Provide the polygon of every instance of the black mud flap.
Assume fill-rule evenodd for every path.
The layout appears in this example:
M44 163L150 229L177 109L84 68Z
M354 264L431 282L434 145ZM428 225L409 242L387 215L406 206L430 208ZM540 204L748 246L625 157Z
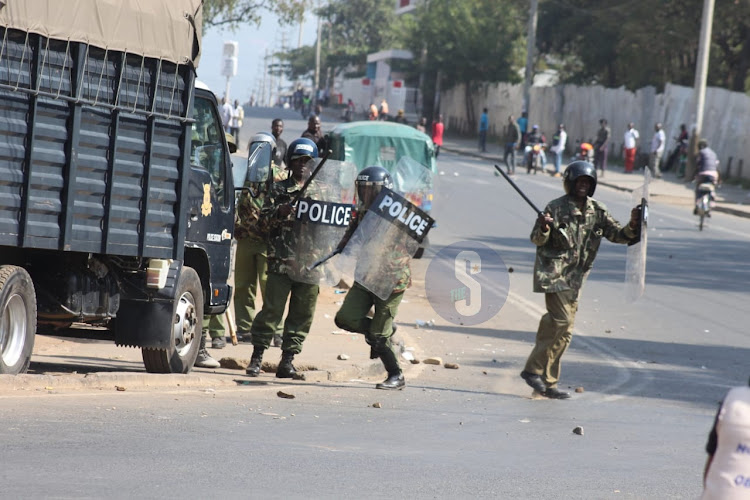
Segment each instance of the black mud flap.
M173 320L172 316L177 279L182 269L182 262L174 260L169 271L166 286L161 289L155 290L151 300L145 300L138 298L123 297L115 321L114 335L116 345L121 346L166 349L170 348L173 342L171 331Z

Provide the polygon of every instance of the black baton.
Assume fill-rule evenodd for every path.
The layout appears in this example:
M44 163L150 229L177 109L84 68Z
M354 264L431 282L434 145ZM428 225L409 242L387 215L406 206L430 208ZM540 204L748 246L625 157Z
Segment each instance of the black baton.
M495 168L521 196L534 210L537 214L543 216L544 214L521 190L514 182L498 165L494 165Z

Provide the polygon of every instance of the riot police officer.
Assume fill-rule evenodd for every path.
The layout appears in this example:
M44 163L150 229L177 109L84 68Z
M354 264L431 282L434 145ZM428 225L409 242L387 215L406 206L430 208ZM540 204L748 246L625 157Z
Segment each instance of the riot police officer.
M397 281L389 297L383 300L356 281L347 294L343 304L335 317L335 322L338 327L349 331L364 334L366 342L371 346L371 358L380 358L388 374L386 380L376 385L377 389L398 390L405 388L405 380L391 342L391 338L396 329L393 323L399 305L403 298L404 292L411 284L411 274L409 266L410 255L402 253L397 248L385 250L393 252L393 266L397 268ZM357 217L353 218L349 228L338 248L342 250L365 215L368 209L383 188L390 189L393 185L392 176L381 166L371 166L362 170L357 177L356 184L358 204ZM374 305L374 313L371 318L367 315Z
M319 285L297 281L289 275L290 266L296 265L294 222L295 218L293 200L304 184L307 163L318 156L318 149L313 141L302 137L289 144L285 161L290 172L289 177L273 184L264 202L259 221L269 236L267 253L268 271L263 307L252 323L250 332L254 350L246 374L256 378L260 372L264 352L271 344L274 334L282 321L286 303L289 298L289 310L284 323L281 348L282 355L276 374L276 378L294 378L297 374L292 362L295 355L301 352L303 343L311 326L319 292Z

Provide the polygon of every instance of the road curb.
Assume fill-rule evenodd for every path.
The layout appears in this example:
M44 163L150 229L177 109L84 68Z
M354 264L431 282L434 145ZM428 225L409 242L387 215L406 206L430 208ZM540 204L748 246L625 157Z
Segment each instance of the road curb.
M64 374L60 375L42 374L0 375L0 397L11 395L29 395L42 392L85 390L90 391L119 391L155 389L168 390L179 390L238 387L236 380L246 378L244 371L237 370L230 372L193 372L189 374L162 374L111 372L99 372L84 374ZM357 379L372 379L384 374L382 363L378 360L364 365L350 365L341 369L313 370L304 371L305 380L300 382L341 382ZM263 382L265 377L247 380Z

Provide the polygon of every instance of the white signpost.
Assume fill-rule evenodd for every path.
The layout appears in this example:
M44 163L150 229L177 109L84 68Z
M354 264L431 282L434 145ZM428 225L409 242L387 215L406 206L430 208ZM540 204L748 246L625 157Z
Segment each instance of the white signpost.
M225 95L227 102L231 102L230 97L230 79L235 76L236 76L238 67L238 42L234 41L225 41L223 47L223 57L221 74L226 77L226 82Z

